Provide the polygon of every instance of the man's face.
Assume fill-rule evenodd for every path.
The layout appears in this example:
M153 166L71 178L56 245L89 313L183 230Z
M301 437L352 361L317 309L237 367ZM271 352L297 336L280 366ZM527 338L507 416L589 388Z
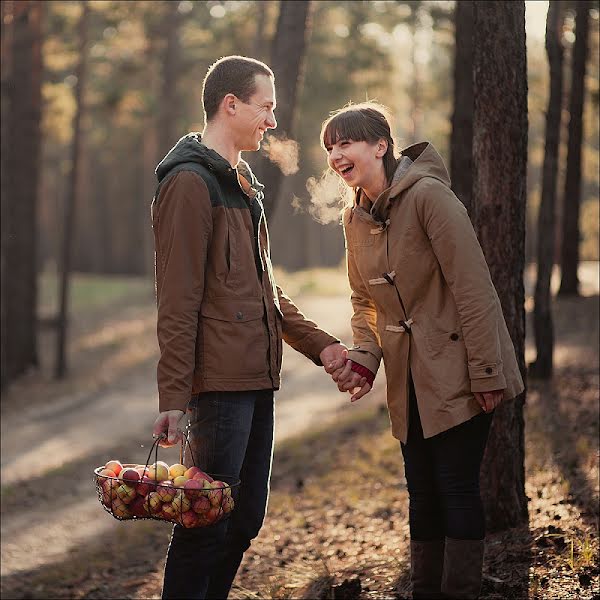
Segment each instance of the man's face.
M260 144L266 130L276 128L277 124L274 114L276 106L276 98L273 79L266 75L255 75L255 91L246 104L238 99L235 123L239 149L243 151L255 151L260 149Z

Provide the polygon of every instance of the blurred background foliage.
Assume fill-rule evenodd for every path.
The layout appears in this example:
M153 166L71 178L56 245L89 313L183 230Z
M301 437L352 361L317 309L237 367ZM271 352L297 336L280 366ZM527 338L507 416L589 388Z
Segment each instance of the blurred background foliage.
M207 68L219 57L229 54L251 55L269 62L270 46L277 24L279 2L267 1L184 2L90 1L88 73L85 87L74 270L86 272L139 274L152 273L152 245L149 210L155 183L153 171L156 164L184 132L202 129L201 82ZM394 131L400 148L422 138L431 140L449 164L449 139L451 127L454 37L453 2L337 1L315 3L306 57L304 79L297 108L295 137L300 147L299 171L285 180L270 222L275 263L287 269L339 265L343 257L342 231L336 223L320 225L303 209L308 206L307 178L321 175L326 161L319 144L320 125L330 111L352 101L376 99L388 106L395 116ZM77 25L81 10L79 2L47 2L43 49L44 62L41 190L39 206L39 252L41 270L53 270L59 252L74 110L75 66L77 59ZM528 228L527 260L534 255L544 144L544 120L549 82L544 40L546 2L526 2L529 95ZM581 259L598 259L598 10L592 9L585 103L581 227ZM568 12L563 34L567 56L573 41L574 16ZM173 115L167 136L160 131L159 115L166 110ZM170 26L176 30L168 68L166 58ZM567 116L561 143L561 166L565 164ZM172 83L170 92L165 94L165 79ZM562 190L563 167L557 189ZM175 19L167 18L175 7Z

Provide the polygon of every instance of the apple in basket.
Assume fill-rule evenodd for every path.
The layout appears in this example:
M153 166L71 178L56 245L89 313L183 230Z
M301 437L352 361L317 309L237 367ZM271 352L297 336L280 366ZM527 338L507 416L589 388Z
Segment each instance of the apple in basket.
M106 463L104 468L110 470L115 473L116 477L120 473L123 468L123 466L121 462L117 460L111 460Z
M130 518L132 515L130 510L127 504L125 503L117 496L117 497L113 499L111 504L112 510L113 515L117 517L124 518Z
M156 481L163 481L169 479L169 466L162 461L158 461L150 465L148 469L148 477Z
M157 485L156 490L162 503L166 503L164 502L170 503L174 499L176 491L173 486L171 481L167 480Z
M224 513L226 514L230 513L233 509L235 504L233 498L230 494L229 496L224 496L223 501L221 506Z
M157 487L157 483L152 479L146 475L144 475L141 480L137 485L137 493L142 496L146 496L152 491L156 491Z
M175 511L177 517L179 517L185 512L189 511L191 508L191 501L185 494L184 490L178 490L175 495L175 497L172 502L173 507Z
M177 477L182 476L184 475L187 469L184 465L179 463L175 463L169 467L169 475L173 480Z
M129 509L132 515L139 517L143 517L147 516L147 511L145 507L146 498L143 496L137 496L129 505Z
M117 488L116 493L118 498L122 500L126 504L131 503L135 498L137 494L135 489L136 488L127 484L123 483Z
M203 514L207 512L211 507L209 499L205 496L199 496L193 503L192 507L195 512L199 514Z
M149 514L156 514L160 512L162 508L162 503L157 491L149 492L145 499L144 504L145 511Z

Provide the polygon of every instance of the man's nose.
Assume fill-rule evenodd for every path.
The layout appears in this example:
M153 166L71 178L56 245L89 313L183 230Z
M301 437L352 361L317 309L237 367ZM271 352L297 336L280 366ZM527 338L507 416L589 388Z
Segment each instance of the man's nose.
M270 113L267 117L266 121L267 127L271 129L275 129L277 126L277 122L274 113Z

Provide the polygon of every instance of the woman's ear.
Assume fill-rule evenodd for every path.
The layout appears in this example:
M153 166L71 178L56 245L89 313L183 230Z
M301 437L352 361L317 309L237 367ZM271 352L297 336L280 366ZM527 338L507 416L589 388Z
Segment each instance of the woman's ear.
M388 147L388 141L381 137L377 143L377 147L376 156L377 158L381 158L386 154Z

